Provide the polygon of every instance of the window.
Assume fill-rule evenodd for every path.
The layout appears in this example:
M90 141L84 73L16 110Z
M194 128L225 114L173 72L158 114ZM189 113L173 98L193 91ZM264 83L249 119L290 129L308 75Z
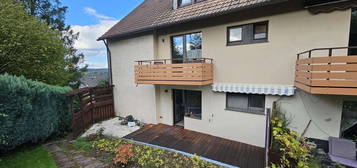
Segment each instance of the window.
M228 34L229 32L228 38L229 36L229 42L235 42L242 41L242 27L234 27L230 28Z
M182 7L187 5L191 5L191 4L203 1L205 0L177 0L178 7Z
M265 110L265 95L249 94L229 93L227 93L226 96L226 109L229 110L237 111L242 112L246 112L258 114L264 114Z
M265 23L260 23L254 24L254 39L266 39L267 37L267 23L263 22Z
M357 8L353 8L352 10L351 17L350 29L349 42L349 46L357 46ZM357 48L350 48L349 51L349 55L357 55Z
M178 0L178 5L179 7L188 5L192 4L192 0Z
M342 116L341 121L340 130L342 137L351 137L356 135L355 128L355 127L357 120L357 102L353 101L343 101Z
M192 33L190 34L181 35L177 36L173 36L171 42L172 40L172 55L173 63L196 62L195 61L202 57L202 33Z
M173 89L173 93L174 111L174 124L179 123L184 120L184 116L196 119L201 119L202 117L202 95L201 91L185 90Z
M236 45L251 44L256 43L267 42L268 40L268 21L266 21L262 22L244 25L229 27L227 29L227 45Z

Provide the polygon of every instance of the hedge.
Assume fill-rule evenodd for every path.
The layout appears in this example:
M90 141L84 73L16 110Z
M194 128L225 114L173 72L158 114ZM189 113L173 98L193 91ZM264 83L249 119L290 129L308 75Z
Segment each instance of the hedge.
M51 136L61 135L69 130L71 121L70 105L70 99L63 94L71 90L69 87L62 87L49 85L44 83L25 79L24 77L17 77L5 74L6 75L0 75L0 151L7 151L13 149L18 146L27 143L36 143L43 142Z

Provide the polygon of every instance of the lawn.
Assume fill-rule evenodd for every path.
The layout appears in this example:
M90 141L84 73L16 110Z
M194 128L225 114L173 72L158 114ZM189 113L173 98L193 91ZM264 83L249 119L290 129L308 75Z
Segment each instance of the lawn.
M0 167L3 168L57 168L57 167L52 157L45 148L46 147L40 146L36 146L38 147L32 147L19 151L14 154L9 155L4 157L0 157Z

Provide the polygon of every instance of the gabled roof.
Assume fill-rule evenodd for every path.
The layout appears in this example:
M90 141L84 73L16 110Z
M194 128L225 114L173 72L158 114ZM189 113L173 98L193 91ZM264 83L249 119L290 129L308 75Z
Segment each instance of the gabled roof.
M224 14L237 11L238 10L246 8L250 8L260 6L279 1L288 1L286 0L206 0L176 9L172 9L172 0L146 0L141 4L128 15L120 21L115 25L108 31L97 40L101 40L111 38L122 37L142 32L153 30L167 26L181 23L205 18Z

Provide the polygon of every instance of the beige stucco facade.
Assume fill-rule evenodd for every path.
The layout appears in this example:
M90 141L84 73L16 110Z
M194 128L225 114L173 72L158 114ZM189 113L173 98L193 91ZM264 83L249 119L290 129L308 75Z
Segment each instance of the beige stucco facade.
M305 136L318 139L327 140L329 136L340 137L340 130L343 107L343 101L357 101L357 96L347 96L325 95L314 95L298 90L293 97L285 97L277 101L277 105L281 111L287 116L289 122L291 122L289 126L292 129Z
M113 77L116 113L121 116L132 115L148 123L161 123L173 125L173 110L172 89L202 90L202 119L200 120L185 117L185 128L257 146L264 147L265 137L266 116L233 111L225 110L226 98L226 93L213 92L211 86L180 86L158 85L136 85L134 81L134 65L136 60L165 59L171 59L171 36L185 33L202 32L202 57L214 58L214 82L244 83L253 84L272 84L293 85L294 81L295 62L297 53L314 48L327 47L348 46L351 10L339 11L325 14L311 15L307 10L300 11L235 22L187 31L156 35L156 34L142 36L124 40L110 41L109 45L111 52ZM266 108L271 108L274 101L278 101L282 110L294 116L291 127L301 133L311 118L318 124L312 124L306 131L306 136L321 139L327 139L325 131L332 136L338 136L339 132L342 108L342 101L346 98L333 96L319 96L309 95L299 90L293 97L285 97L266 95ZM268 42L244 45L227 46L226 41L227 27L257 22L269 21ZM321 131L318 127L322 127L326 130Z
M173 110L172 89L197 90L202 92L202 119L197 119L186 117L184 119L184 128L187 129L225 138L257 146L264 147L265 143L266 120L266 116L241 112L226 110L226 93L213 92L210 86L197 87L193 86L160 86L160 106L158 109L159 118L158 122L173 126ZM265 108L272 108L272 103L280 97L278 96L266 96Z
M112 62L112 70L114 89L114 101L116 114L122 116L132 115L148 123L156 123L156 103L155 86L151 85L136 85L134 78L134 69L135 61L140 60L150 59L154 59L154 35L147 35L125 40L117 41L110 41L109 46L112 54L111 58Z
M253 84L284 84L293 85L296 58L298 53L315 48L325 47L348 46L351 12L350 10L342 11L338 11L326 14L312 15L307 10L288 13L264 17L209 27L164 35L160 35L157 40L158 48L158 53L156 58L171 58L170 37L179 34L195 32L202 32L202 57L210 58L214 58L214 82L250 83ZM269 21L268 36L268 42L264 43L230 46L226 46L226 39L227 27L259 22L260 21Z

